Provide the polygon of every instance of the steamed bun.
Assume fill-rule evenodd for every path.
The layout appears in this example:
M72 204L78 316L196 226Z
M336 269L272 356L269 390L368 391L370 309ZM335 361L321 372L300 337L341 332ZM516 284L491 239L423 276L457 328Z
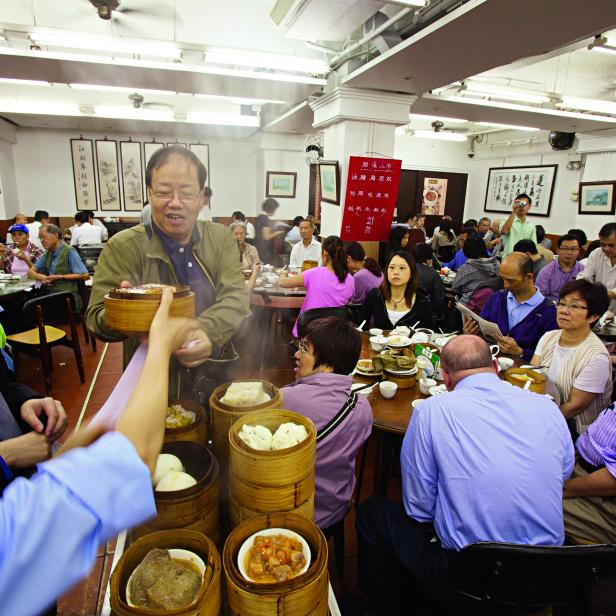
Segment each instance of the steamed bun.
M174 455L165 453L158 454L158 456L152 481L153 485L157 485L163 477L168 473L176 471L176 472L180 472L184 470L182 463L178 457Z
M274 450L278 450L288 448L296 445L300 443L308 437L308 433L305 426L289 422L280 425L273 436L271 448Z
M253 449L260 450L270 450L272 447L272 434L268 428L260 425L252 426L244 424L238 435L247 446Z
M156 491L175 491L184 489L194 485L198 482L190 475L184 472L172 471L163 476L156 486Z

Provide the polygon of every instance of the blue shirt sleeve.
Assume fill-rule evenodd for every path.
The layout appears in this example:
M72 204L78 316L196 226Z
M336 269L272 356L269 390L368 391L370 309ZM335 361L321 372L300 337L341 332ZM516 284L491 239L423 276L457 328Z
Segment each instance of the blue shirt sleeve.
M87 269L76 250L73 249L69 251L68 259L70 272L76 274L84 274L89 273Z
M407 514L419 522L432 522L434 518L437 494L438 476L438 470L432 447L430 434L425 421L426 410L417 408L413 413L402 444L400 457L402 481L402 493L403 503Z
M131 443L120 433L109 433L89 447L77 449L39 466L37 474L30 480L19 478L8 486L0 503L0 604L4 614L35 614L41 612L60 595L89 572L95 560L98 546L124 529L138 524L156 514L149 470L139 457Z
M48 273L46 268L45 265L45 257L46 253L44 252L36 261L34 264L35 269L39 272L42 273Z

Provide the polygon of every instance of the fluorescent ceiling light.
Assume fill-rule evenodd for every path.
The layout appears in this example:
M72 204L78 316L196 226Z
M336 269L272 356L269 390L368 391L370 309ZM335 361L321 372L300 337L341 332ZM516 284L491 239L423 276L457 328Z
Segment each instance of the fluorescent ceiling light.
M132 93L137 92L142 94L163 95L167 95L176 96L176 91L170 91L132 87L127 87L102 85L71 83L69 85L72 89L93 91L112 92L127 92Z
M595 46L592 49L592 51L611 54L616 54L616 47Z
M437 120L448 123L465 123L468 121L464 119L446 117L440 116L435 116L422 114L418 114L410 113L408 118L411 120L417 119L418 120L437 121Z
M103 105L95 107L95 116L116 119L127 119L138 120L155 121L174 122L174 112L171 110L155 110L144 108L137 108L126 106L110 106Z
M301 72L313 74L326 74L330 69L328 63L320 59L307 58L298 56L291 56L276 54L268 54L235 50L231 50L216 49L206 51L204 61L208 63L255 67L296 72Z
M126 40L116 37L102 37L89 34L86 36L78 33L43 29L37 29L29 35L35 44L80 49L104 51L114 53L121 53L181 59L182 50L177 44L163 41L146 41Z
M13 100L0 100L0 112L9 113L31 114L38 115L56 115L77 116L82 115L78 105L65 103L55 103L47 101L33 101Z
M507 124L491 122L475 122L475 125L490 127L506 129L525 131L532 132L536 131L540 131L541 129L534 127L523 126Z
M388 3L396 5L417 7L421 8L426 6L428 4L427 0L388 0Z
M616 102L594 99L583 98L567 96L563 96L562 102L556 104L559 107L563 107L573 109L587 110L601 113L616 114Z
M233 97L217 95L194 93L195 98L203 98L208 99L228 101L234 104L247 105L280 104L285 104L285 101L277 100Z
M220 125L233 126L256 127L260 127L260 118L257 116L251 116L224 114L193 112L195 113L188 113L187 116L186 122L191 123L199 124Z
M0 78L0 84L4 83L5 84L25 85L26 86L30 85L33 86L52 86L49 82L45 81L33 80L22 79L4 78Z
M411 136L422 138L442 140L451 141L466 141L467 139L466 135L445 131L441 131L437 132L429 130L414 130Z
M550 103L550 97L543 95L501 88L483 83L475 83L471 81L466 83L466 88L460 91L463 93L478 96L487 96L500 99L522 102L537 103Z

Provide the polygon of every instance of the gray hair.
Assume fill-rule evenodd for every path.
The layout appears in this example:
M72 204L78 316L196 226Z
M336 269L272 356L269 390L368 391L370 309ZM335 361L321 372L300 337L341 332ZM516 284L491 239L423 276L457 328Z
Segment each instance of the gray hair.
M47 224L40 227L42 228L44 227L47 232L51 234L57 235L59 239L60 238L62 237L62 232L59 226L58 226L54 224Z
M491 222L490 218L486 217L483 217L479 219L479 223L483 222L481 221L486 221L491 224Z
M236 228L241 228L245 231L243 232L246 233L246 227L245 223L236 221L237 222L233 222L230 226L231 231L232 231Z

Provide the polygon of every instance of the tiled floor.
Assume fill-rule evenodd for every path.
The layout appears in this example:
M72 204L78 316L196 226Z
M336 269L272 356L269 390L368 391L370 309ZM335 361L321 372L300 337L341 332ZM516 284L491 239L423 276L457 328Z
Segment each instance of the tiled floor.
M72 350L60 347L53 350L54 375L53 379L54 397L62 402L69 417L69 426L66 435L71 433L80 417L87 419L92 416L105 401L119 379L122 369L122 346L117 343L106 345L99 341L96 354L80 338L86 374L86 383L80 384ZM100 611L102 596L113 557L113 545L101 547L94 567L88 578L63 596L58 602L58 616L92 616ZM355 512L352 508L345 520L345 563L344 580L338 580L333 561L333 546L330 540L330 571L332 584L343 614L349 616L360 613L350 606L349 597L357 595L356 536L354 526ZM244 378L262 378L280 387L294 380L292 350L285 342L279 341L271 353L269 367L262 371L256 371L251 361L244 361L239 375ZM20 378L23 382L40 391L45 390L39 362L31 358L24 357L19 367ZM367 469L362 490L362 500L370 496L372 489L372 448L369 448ZM100 362L100 366L95 385L92 389L86 409L83 405ZM399 491L399 481L392 481L390 488L394 494ZM249 352L242 357L249 357Z

